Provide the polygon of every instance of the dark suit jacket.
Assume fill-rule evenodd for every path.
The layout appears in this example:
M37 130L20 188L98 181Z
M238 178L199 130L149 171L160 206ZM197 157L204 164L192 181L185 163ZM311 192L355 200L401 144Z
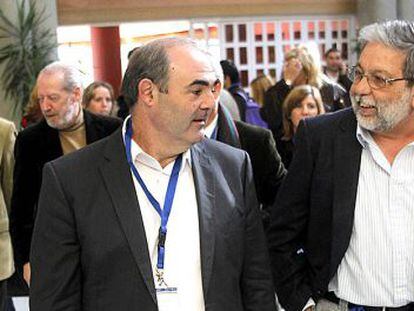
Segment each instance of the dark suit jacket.
M329 282L336 272L348 246L352 231L357 186L362 148L356 138L356 118L351 108L333 113L303 120L300 124L296 137L296 150L286 178L279 191L273 210L270 229L268 235L274 280L278 296L283 307L287 310L301 310L311 296L317 300L326 293Z
M278 139L277 142L277 148L283 163L286 168L289 169L290 164L292 160L295 149L294 140L292 139L287 140L283 139Z
M108 138L47 164L44 170L44 178L39 203L39 209L34 232L31 256L32 273L31 294L31 311L57 310L130 310L157 311L156 296L142 217L125 152L120 129ZM258 212L249 159L246 153L215 141L206 140L191 147L193 171L199 212L201 265L203 290L206 311L241 311L246 310L275 311L274 294L265 239Z
M218 123L217 140L237 148L245 150L248 153L251 160L255 185L258 201L265 206L273 205L278 190L283 179L286 174L285 168L281 161L275 142L270 131L263 128L238 121L233 121L229 115L219 105L218 116Z
M60 142L58 129L50 128L44 120L39 123L28 128L20 132L16 140L15 149L14 185L11 206L11 214L10 218L12 239L14 248L16 263L21 265L29 261L30 245L36 212L36 208L42 179L42 170L45 163L62 156L63 152ZM91 143L109 135L119 127L122 121L114 118L98 116L85 111L84 114L87 144Z

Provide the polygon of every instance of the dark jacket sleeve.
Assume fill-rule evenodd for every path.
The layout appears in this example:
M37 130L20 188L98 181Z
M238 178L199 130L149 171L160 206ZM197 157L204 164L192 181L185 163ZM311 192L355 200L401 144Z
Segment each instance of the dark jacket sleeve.
M69 200L52 164L48 162L44 169L43 182L39 199L39 206L34 230L30 261L32 271L30 291L30 309L34 311L53 310L71 310L75 311L82 310L81 295L80 245L76 230L74 213L70 205Z
M279 81L265 93L264 104L260 112L263 119L269 126L269 128L272 132L275 139L277 139L282 136L282 109L283 103L290 91L290 88L283 79Z
M286 170L282 162L271 133L269 130L239 122L236 122L237 129L239 133L241 147L249 154L252 164L254 178L258 201L262 204L268 206L273 204L278 190L286 173Z
M244 248L244 254L243 267L241 275L241 288L243 299L244 311L272 311L276 310L274 295L274 290L270 273L268 252L258 207L256 196L253 185L253 177L249 159L246 155L244 175L243 177L244 183L244 201L246 217Z
M306 254L305 243L304 241L309 213L309 197L313 166L312 165L311 142L303 120L299 126L296 136L296 151L291 164L287 175L279 191L275 204L272 208L270 229L268 231L268 242L275 286L278 297L282 305L286 310L299 311L303 308L308 300L312 296L312 292L310 282L308 278L308 266L305 254Z
M29 254L34 222L34 218L41 180L41 168L36 158L37 154L32 151L39 146L33 146L34 142L29 137L22 132L17 137L15 147L15 160L13 189L13 193L11 202L10 225L11 234L14 250L15 260L18 265L22 265L29 262Z

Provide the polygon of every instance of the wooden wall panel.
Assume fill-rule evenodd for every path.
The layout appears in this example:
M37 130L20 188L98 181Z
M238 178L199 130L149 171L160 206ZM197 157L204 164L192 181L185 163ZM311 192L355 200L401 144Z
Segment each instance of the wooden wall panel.
M102 25L109 25L124 22L133 22L155 20L167 20L197 18L216 17L283 15L309 15L318 14L322 15L333 14L356 14L356 0L56 0L57 4L59 25L89 24Z

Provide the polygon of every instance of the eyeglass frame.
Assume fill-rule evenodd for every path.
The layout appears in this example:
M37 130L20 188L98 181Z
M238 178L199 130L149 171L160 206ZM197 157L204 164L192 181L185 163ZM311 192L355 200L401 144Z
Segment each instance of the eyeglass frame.
M372 82L371 78L373 78L373 75L364 73L361 72L361 78L355 83L357 83L361 82L364 77L367 79L367 82L370 87L375 90L385 88L389 85L390 85L394 82L401 81L414 81L414 78L409 78L405 77L399 78L392 78L388 79L378 76L375 77L384 83L384 85L382 86L374 86L371 84ZM355 82L356 71L358 67L359 66L352 66L352 67L348 69L348 73L347 75L354 84Z

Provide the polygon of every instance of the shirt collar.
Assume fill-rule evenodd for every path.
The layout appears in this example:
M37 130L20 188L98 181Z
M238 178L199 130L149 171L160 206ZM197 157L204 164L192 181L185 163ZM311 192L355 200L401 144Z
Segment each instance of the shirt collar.
M363 128L358 124L357 126L356 133L356 137L358 141L364 149L368 148L369 144L373 141L373 139L369 131Z
M169 175L172 170L173 164L169 164L163 169L157 160L150 155L143 151L139 144L132 140L131 143L131 157L135 163L138 162L150 167L156 170L168 172ZM184 169L188 165L190 169L192 168L191 153L190 147L188 150L183 153L183 159L180 171L180 174ZM131 116L130 114L124 121L122 127L122 131L124 143L125 145L125 136L127 123Z
M205 136L209 138L212 138L213 133L216 127L217 127L218 119L218 113L217 113L213 120L205 129Z
M358 141L362 146L362 147L366 149L367 148L372 144L376 144L369 130L362 128L358 123L356 133L356 137ZM407 144L407 146L413 146L414 148L414 142L410 142L412 143Z

